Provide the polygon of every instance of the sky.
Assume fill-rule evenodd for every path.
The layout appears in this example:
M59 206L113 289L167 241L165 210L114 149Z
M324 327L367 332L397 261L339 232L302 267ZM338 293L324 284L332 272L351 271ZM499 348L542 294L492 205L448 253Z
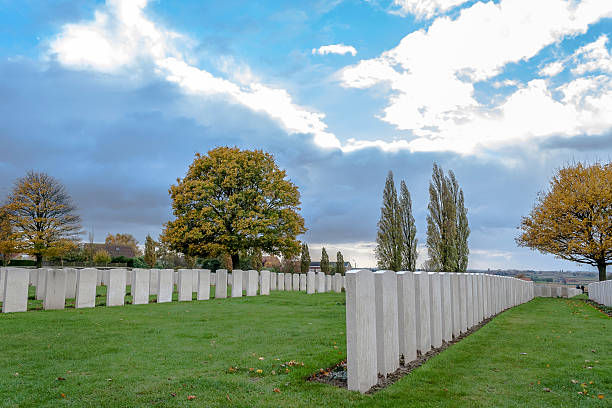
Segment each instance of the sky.
M30 170L46 172L64 183L79 210L85 231L93 231L98 243L109 233L131 233L142 243L147 234L157 237L164 223L172 218L168 187L184 174L196 155L221 145L269 151L299 189L307 232L301 239L308 242L313 260L319 260L322 245L331 254L342 250L345 260L362 267L376 265L373 253L385 179L392 170L397 184L404 179L411 193L419 243L419 265L426 260L426 223L429 182L434 162L454 172L465 195L471 232L469 269L593 270L516 246L517 228L558 168L579 161L608 161L612 155L612 0L317 0L307 1L97 0L0 0L0 200L7 196L15 180Z

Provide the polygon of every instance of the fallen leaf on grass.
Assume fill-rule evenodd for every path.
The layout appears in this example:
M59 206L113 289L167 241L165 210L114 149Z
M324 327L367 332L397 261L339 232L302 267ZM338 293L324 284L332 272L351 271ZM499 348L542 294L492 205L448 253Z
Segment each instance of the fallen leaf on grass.
M62 398L66 398L66 394L62 393L60 394Z
M578 383L578 381L574 379L573 380L572 378L571 383L576 384Z
M281 392L279 388L275 388L274 387L273 392L278 393L280 393Z
M598 394L597 398L600 399L604 399L604 395L602 394Z
M228 392L226 395L226 399L231 402L231 400Z
M191 401L192 400L196 399L196 396L192 395L189 395L187 398L187 400Z
M263 372L263 370L261 369L257 369L256 372L258 374L262 374Z
M176 393L171 393L169 394L173 397L176 397Z
M596 350L594 349L592 349L591 352L596 353Z
M543 391L548 392L549 392L553 391L549 388L545 387L544 386Z
M57 377L56 380L59 381L64 381L67 379L62 377Z
M264 357L260 357L257 359L261 360L264 360Z

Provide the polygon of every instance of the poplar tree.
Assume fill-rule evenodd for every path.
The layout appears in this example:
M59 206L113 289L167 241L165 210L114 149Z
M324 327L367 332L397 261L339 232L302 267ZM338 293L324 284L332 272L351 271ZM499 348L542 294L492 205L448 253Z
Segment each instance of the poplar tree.
M375 254L379 268L400 271L402 264L402 241L401 220L399 214L399 203L394 183L392 171L389 171L386 181L383 193L383 204L381 208L381 214L378 222L377 245L375 250Z
M338 274L344 275L345 273L345 268L343 256L339 250L337 253L337 259L336 264L335 273L340 273Z
M330 274L330 270L329 257L325 248L323 246L322 251L321 260L320 264L321 272L325 273L326 274Z
M303 243L302 246L301 252L300 267L301 273L307 273L310 267L311 260L307 243Z
M402 243L401 248L401 270L414 271L416 270L417 250L417 244L415 220L412 214L412 203L410 194L404 181L402 180L400 184L399 217L400 219Z
M149 234L146 238L145 241L145 245L144 262L151 268L155 267L156 261L155 243Z
M459 187L453 172L449 170L449 175L445 176L444 171L434 162L432 177L429 188L430 201L428 207L429 213L427 217L427 243L429 258L427 264L429 269L446 272L466 272L469 252L468 243L469 229L467 217L467 210L464 205L464 197L463 192Z

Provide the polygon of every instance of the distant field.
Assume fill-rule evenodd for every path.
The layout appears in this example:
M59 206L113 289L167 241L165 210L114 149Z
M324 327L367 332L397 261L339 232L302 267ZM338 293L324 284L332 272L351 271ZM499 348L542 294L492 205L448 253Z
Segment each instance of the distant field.
M479 331L443 352L392 386L373 395L364 395L305 380L311 373L334 364L346 357L343 294L308 295L296 292L275 292L270 296L249 298L58 311L38 311L0 316L0 406L81 406L104 407L147 406L173 407L178 406L263 406L480 407L609 406L612 398L612 319L580 300L540 298L503 313Z

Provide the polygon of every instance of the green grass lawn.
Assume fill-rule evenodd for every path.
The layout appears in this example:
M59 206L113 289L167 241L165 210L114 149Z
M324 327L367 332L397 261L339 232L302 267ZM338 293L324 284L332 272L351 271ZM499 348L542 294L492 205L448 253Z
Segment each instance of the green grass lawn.
M383 406L479 407L612 406L612 319L579 300L541 298L503 313L479 331L443 352L395 384L373 395L364 395L305 380L313 371L330 366L345 358L344 294L310 294L293 292L273 292L272 296L75 310L43 311L0 315L0 406L84 406L101 407L148 406ZM291 361L298 362L285 368L280 365ZM586 397L577 393L587 389Z

